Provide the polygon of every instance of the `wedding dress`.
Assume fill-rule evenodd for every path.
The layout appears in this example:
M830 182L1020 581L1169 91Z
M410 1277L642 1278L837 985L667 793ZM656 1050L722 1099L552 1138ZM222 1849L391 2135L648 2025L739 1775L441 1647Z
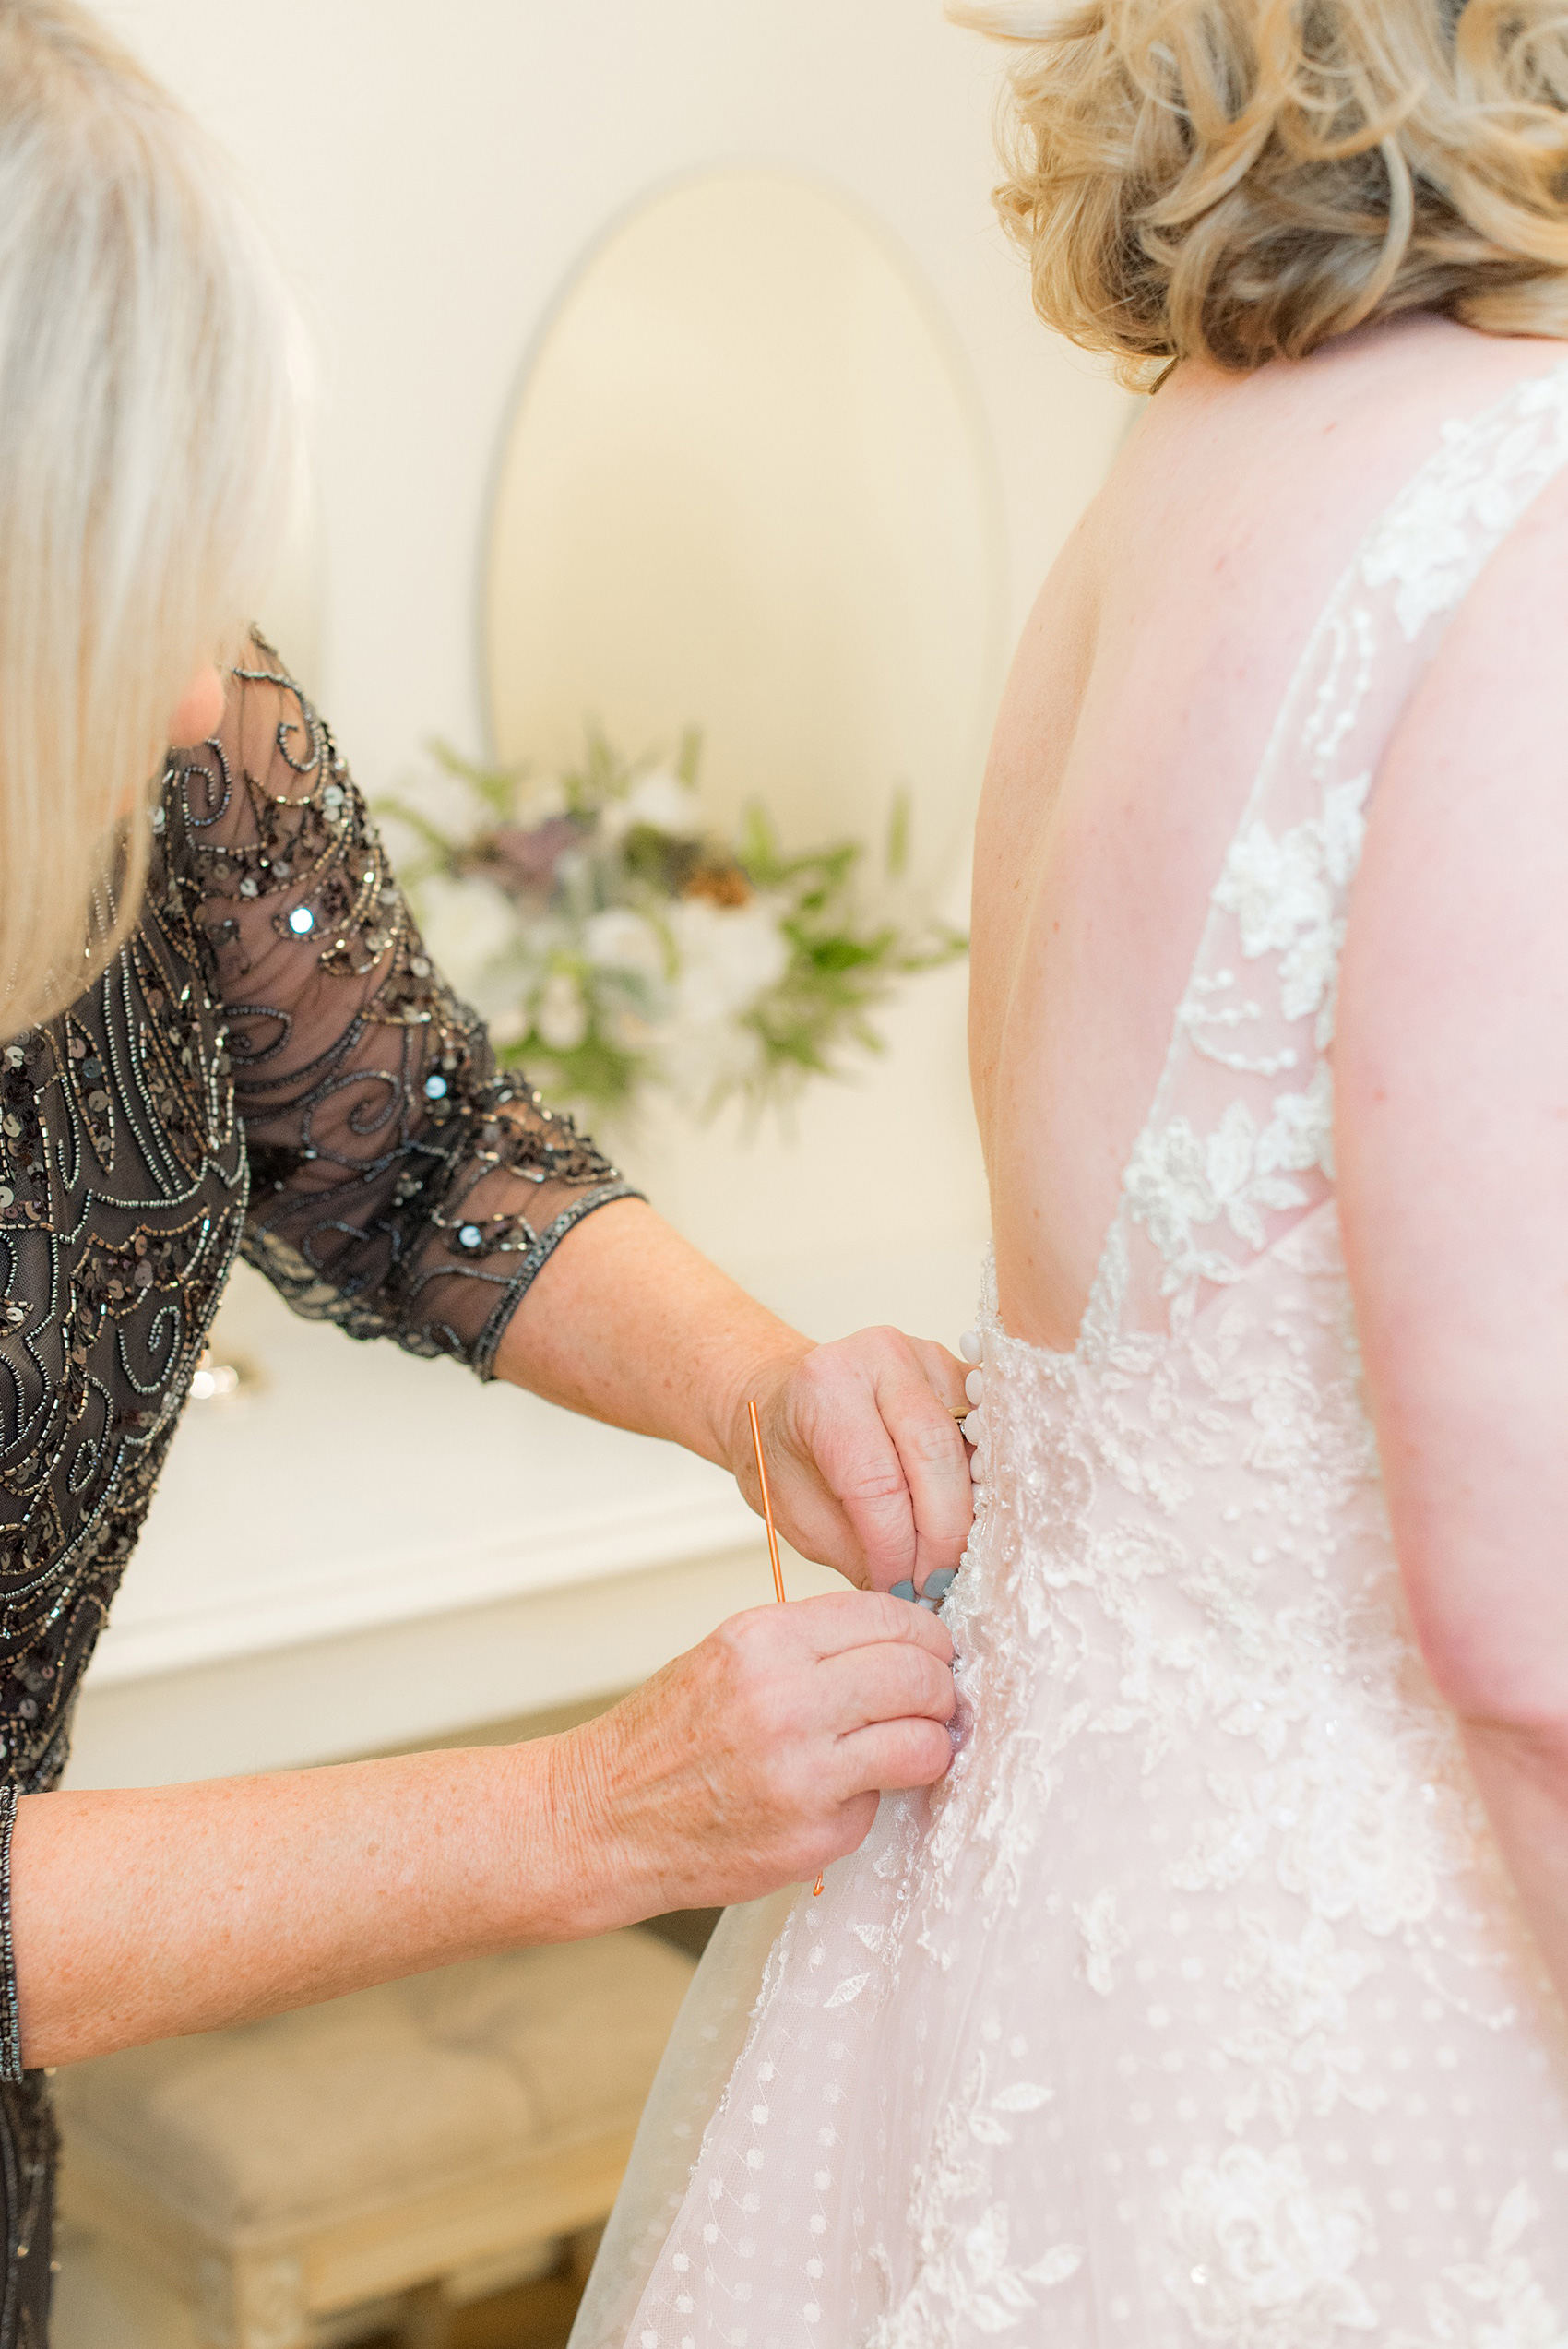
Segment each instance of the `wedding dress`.
M728 1917L689 2000L574 2339L574 2349L961 2349L1002 2339L1066 2349L1328 2349L1366 2334L1394 2349L1546 2349L1568 2343L1568 2024L1516 1912L1454 1725L1425 1675L1407 1619L1363 1397L1335 1203L1329 1055L1347 901L1383 745L1479 569L1568 458L1568 365L1457 426L1362 542L1307 644L1217 885L1156 1099L1134 1149L1077 1347L1061 1354L1011 1338L987 1304L978 1521L945 1616L960 1654L961 1743L935 1795L885 1799L868 1843L810 1891Z

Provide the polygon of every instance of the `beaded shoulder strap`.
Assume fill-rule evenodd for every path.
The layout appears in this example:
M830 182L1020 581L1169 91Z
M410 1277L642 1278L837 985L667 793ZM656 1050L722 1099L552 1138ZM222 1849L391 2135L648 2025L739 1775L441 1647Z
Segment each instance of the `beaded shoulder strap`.
M1210 1284L1228 1284L1333 1188L1332 1043L1347 897L1360 856L1369 798L1384 747L1413 686L1485 562L1568 459L1568 362L1519 385L1477 418L1445 426L1438 451L1395 499L1362 542L1327 603L1302 653L1216 888L1151 1111L1132 1151L1079 1344L1095 1352L1129 1331L1180 1328Z

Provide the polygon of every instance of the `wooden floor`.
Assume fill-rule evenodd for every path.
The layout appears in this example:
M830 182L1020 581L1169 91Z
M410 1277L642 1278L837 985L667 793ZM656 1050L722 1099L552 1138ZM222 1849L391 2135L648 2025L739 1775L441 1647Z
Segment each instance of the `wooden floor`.
M562 2271L472 2304L457 2311L453 2320L451 2349L564 2349L581 2295L584 2278L564 2266ZM358 2345L358 2349L401 2349L394 2335L381 2334Z

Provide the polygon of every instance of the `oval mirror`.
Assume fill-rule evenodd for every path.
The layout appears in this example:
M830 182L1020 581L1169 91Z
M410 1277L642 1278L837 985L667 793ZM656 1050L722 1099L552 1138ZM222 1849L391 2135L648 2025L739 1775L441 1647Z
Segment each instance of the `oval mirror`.
M576 754L592 720L626 753L673 749L688 723L703 733L703 795L721 825L760 798L792 848L854 834L880 842L896 787L912 795L914 876L940 882L962 857L1004 655L1005 554L994 460L975 393L932 295L876 225L830 193L784 175L738 171L678 185L650 201L609 236L570 287L529 369L503 452L488 566L485 641L494 756L547 770Z

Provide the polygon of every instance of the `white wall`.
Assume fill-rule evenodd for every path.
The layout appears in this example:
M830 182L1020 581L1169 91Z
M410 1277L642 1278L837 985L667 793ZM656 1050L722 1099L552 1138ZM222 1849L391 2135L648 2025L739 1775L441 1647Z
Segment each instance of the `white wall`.
M326 568L318 692L363 783L382 791L405 772L433 732L475 748L483 741L477 600L490 488L502 425L526 360L564 281L617 215L672 175L729 161L784 165L838 187L879 216L923 269L969 355L997 448L1008 508L1014 629L1113 446L1125 409L1096 367L1049 337L1031 318L1022 265L1004 244L989 209L995 53L944 23L934 0L605 0L574 8L544 0L99 0L102 13L220 133L258 188L307 299L327 358L318 459ZM642 1151L662 1205L727 1261L749 1267L779 1221L849 1252L983 1225L983 1192L962 1066L962 973L918 988L892 1021L895 1055L851 1093L818 1086L803 1115L787 1198L768 1196L768 1156L752 1156L757 1199L710 1151L662 1134Z
M320 472L329 562L324 689L358 765L381 781L432 729L477 739L475 592L487 484L504 411L541 320L583 251L621 210L676 173L731 161L773 162L820 175L875 210L915 255L944 303L973 361L998 444L1011 504L1016 611L1020 617L1118 426L1121 407L1091 365L1052 340L1030 318L1022 267L1004 246L989 210L995 54L944 23L933 0L99 0L100 10L219 132L260 190L311 305L329 358Z

